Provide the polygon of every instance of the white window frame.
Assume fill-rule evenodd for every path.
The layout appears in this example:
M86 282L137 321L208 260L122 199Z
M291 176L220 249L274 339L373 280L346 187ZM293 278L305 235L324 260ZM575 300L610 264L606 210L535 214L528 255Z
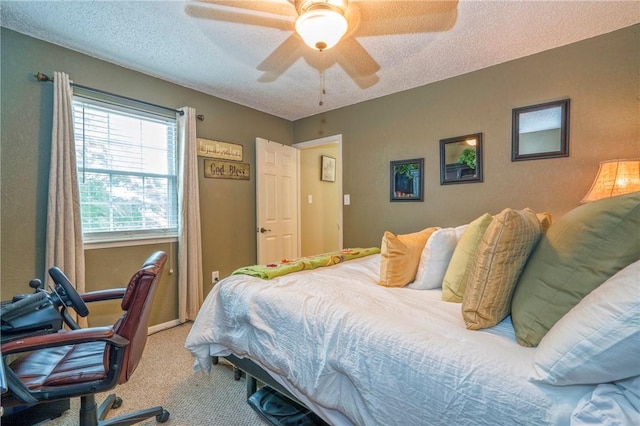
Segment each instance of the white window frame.
M98 248L169 242L177 241L178 233L178 155L177 122L176 115L151 108L141 108L137 105L133 106L106 98L83 93L79 94L74 91L73 101L74 117L76 107L81 103L111 111L154 121L167 122L169 126L173 126L174 136L173 143L174 153L168 156L173 158L173 165L168 167L174 171L163 174L116 170L107 168L99 169L86 168L82 161L82 156L77 156L77 168L79 185L82 184L84 174L94 172L105 173L115 176L135 176L168 179L173 190L167 201L171 208L173 217L169 218L170 223L176 225L165 228L99 232L88 232L83 229L83 238L86 246L90 248ZM81 149L85 139L80 135L81 129L76 129L75 118L74 125L76 150Z

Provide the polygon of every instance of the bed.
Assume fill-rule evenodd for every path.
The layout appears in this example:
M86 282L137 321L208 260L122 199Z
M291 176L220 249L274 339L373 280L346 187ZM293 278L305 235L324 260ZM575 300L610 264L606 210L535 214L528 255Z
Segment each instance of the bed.
M212 367L212 357L229 355L252 362L267 373L269 377L331 425L454 424L512 425L517 424L553 425L578 424L585 410L605 410L612 405L606 386L614 386L613 394L625 393L615 412L626 421L640 421L640 382L637 377L640 367L627 359L631 348L640 349L637 287L627 286L628 292L615 297L634 300L625 309L626 318L615 318L629 324L621 361L630 365L611 381L571 380L552 384L552 380L533 380L536 355L542 347L526 347L517 342L511 314L494 326L477 330L469 330L461 314L461 304L443 301L443 288L417 289L406 286L394 288L379 285L383 254L370 255L329 266L287 274L267 280L242 274L229 276L216 285L208 295L186 341L186 347L194 354L196 368L208 373ZM636 260L632 269L616 267L625 276L615 281L637 282L640 266ZM600 292L586 300L593 305L612 294L603 284ZM638 258L637 245L631 243L632 257ZM567 338L550 333L550 340ZM574 331L575 325L570 322L564 325ZM637 216L632 225L639 229Z

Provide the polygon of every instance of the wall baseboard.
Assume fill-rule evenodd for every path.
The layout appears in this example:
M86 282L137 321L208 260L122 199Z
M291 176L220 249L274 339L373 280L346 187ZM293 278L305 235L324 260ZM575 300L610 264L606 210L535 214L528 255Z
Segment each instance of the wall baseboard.
M179 319L175 319L167 322L155 325L152 326L148 328L148 335L152 335L153 334L182 324L180 320Z

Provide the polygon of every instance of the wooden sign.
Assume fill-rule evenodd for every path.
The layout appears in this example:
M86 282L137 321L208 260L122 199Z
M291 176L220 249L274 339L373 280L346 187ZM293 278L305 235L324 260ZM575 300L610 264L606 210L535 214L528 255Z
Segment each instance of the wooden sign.
M197 155L200 156L225 160L242 161L243 157L243 146L241 145L200 138L197 138Z
M221 161L205 159L204 162L204 174L205 178L218 178L225 179L246 180L250 180L250 164L246 163L242 163L225 161Z

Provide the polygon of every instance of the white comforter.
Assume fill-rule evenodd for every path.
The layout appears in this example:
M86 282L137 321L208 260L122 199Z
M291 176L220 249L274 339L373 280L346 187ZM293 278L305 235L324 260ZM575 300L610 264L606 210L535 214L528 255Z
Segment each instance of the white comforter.
M198 366L207 371L211 368L211 356L233 353L240 357L248 357L269 370L276 379L328 421L335 424L380 425L463 425L568 424L571 413L581 397L592 390L593 386L554 387L528 381L535 349L522 347L516 343L509 318L493 328L482 331L467 331L461 316L461 304L442 302L440 290L415 290L404 288L386 288L377 285L380 256L375 255L332 266L288 275L268 281L246 276L232 276L216 285L206 299L187 339L186 346L196 357Z

